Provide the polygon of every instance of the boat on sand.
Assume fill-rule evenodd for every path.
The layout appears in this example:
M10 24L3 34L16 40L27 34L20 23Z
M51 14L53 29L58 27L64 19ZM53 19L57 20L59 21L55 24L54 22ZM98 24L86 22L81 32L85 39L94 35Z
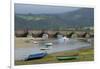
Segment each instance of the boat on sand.
M45 43L45 46L52 46L54 44L52 43Z
M32 54L28 56L29 57L24 60L28 61L29 60L40 59L46 56L48 54L46 53L38 53L36 54Z
M56 59L59 60L74 60L79 58L79 56L57 56Z

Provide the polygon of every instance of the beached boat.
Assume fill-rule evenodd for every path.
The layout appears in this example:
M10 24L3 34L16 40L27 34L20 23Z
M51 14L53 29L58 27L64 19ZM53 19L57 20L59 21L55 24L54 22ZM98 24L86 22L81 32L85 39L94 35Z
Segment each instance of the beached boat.
M39 50L49 50L49 48L42 48Z
M57 60L71 60L78 59L80 57L78 56L57 56L57 58L56 56Z
M52 46L54 44L52 43L45 43L45 46Z
M36 41L32 42L35 44L38 44L38 42Z
M30 60L39 59L44 57L48 54L46 53L36 53L38 54L33 54L29 55L27 59L24 60Z

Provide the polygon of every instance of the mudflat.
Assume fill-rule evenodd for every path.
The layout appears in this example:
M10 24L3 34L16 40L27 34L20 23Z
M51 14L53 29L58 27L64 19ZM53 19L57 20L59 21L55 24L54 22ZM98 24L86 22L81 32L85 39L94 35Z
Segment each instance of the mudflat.
M36 38L28 37L30 38L26 37L15 37L15 43L14 41L15 45L15 48L22 48L33 47L34 45L34 41L39 41L37 42L44 40L41 38Z

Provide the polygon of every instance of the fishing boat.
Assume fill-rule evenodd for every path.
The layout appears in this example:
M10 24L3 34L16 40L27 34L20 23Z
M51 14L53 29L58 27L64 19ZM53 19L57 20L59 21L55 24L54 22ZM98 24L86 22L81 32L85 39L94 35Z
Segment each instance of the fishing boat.
M56 56L57 60L71 60L78 59L80 57L78 56L57 56L57 58Z
M48 54L46 53L36 53L38 54L33 54L29 55L27 59L24 60L30 60L39 59L44 57Z

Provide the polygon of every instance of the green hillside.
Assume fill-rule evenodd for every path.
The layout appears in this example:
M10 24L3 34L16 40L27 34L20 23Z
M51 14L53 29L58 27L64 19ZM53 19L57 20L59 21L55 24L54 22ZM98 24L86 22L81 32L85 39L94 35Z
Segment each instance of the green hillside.
M56 14L15 14L15 29L45 29L52 30L50 29L54 30L58 29L62 29L62 30L67 28L68 27L89 27L94 25L94 10L92 7L91 9L87 8L88 9L84 8L82 9L81 9L74 11L66 13Z

